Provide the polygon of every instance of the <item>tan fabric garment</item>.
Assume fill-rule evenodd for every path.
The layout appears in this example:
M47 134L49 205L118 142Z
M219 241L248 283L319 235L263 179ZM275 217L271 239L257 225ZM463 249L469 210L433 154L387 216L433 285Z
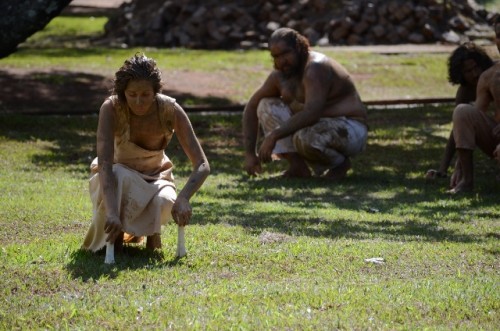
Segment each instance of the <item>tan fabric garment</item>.
M500 141L493 135L493 129L497 124L492 116L476 109L473 105L467 104L461 104L456 107L453 113L453 132L456 148L473 150L477 147L489 156L493 157L493 152Z
M153 151L144 149L129 141L130 133L128 122L128 108L122 107L116 98L112 98L115 109L119 115L119 126L115 136L114 161L113 170L116 180L119 211L124 231L134 236L146 236L161 233L161 226L167 224L171 217L171 209L176 198L176 193L172 171L173 165L162 149ZM83 248L93 251L97 251L105 245L106 235L104 231L106 217L99 177L99 171L96 157L91 165L91 177L89 183L89 190L93 208L93 216L91 225L83 244ZM173 134L172 126L175 100L163 95L158 95L159 109L161 110L159 119L165 129L165 147L167 146Z

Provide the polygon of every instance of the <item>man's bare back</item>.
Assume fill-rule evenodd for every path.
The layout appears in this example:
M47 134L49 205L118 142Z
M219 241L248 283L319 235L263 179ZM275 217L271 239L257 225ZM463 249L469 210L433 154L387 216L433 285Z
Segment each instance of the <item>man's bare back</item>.
M490 103L494 110L494 117L496 122L500 124L500 63L497 63L489 69L484 72L481 76L478 83L477 92L476 107L483 112L487 112L489 109Z

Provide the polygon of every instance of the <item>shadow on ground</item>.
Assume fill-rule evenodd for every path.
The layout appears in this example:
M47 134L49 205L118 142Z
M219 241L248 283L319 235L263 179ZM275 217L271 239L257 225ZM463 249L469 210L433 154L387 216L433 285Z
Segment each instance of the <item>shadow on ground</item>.
M9 113L37 114L41 115L52 114L97 114L102 103L109 94L113 86L112 78L90 73L61 70L34 70L10 69L8 70L0 70L0 113ZM175 98L182 106L207 106L214 107L231 105L231 99L207 95L198 95L167 89L162 92Z
M120 272L124 271L140 269L148 269L169 267L173 267L184 264L185 259L174 257L170 259L166 258L164 252L150 252L141 247L125 246L123 253L115 255L116 264L104 264L104 258L105 250L94 253L80 249L72 253L70 260L65 267L74 279L81 279L84 281L97 280L103 277L110 278L116 278Z

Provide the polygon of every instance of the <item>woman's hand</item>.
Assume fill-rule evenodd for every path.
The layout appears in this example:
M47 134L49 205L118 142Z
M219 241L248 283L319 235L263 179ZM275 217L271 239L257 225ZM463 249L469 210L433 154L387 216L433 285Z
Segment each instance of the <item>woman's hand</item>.
M105 233L109 233L106 239L107 242L114 243L119 234L122 232L122 225L120 220L118 216L113 216L111 217L107 217L107 218L104 229Z
M457 159L455 166L455 168L451 177L450 182L450 188L452 188L452 189L456 187L462 179L462 174L460 162Z
M180 197L178 197L173 205L171 213L174 220L179 226L184 226L188 224L191 218L192 214L192 208L189 202L186 198Z

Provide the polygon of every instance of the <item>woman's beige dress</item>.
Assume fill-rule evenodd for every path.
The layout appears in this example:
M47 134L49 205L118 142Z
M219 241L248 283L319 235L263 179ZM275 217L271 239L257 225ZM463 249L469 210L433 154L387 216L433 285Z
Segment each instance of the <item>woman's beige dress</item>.
M172 170L174 166L164 151L173 135L173 123L175 99L158 93L157 100L159 107L159 119L165 131L165 140L163 148L159 150L146 150L130 142L129 115L128 107L121 105L116 96L111 97L116 113L118 121L114 144L114 161L113 170L116 180L116 188L120 217L124 232L136 236L147 236L161 233L161 226L167 224L171 217L171 209L176 198L176 194ZM97 158L91 164L91 177L89 183L89 188L93 209L92 223L83 243L83 248L92 251L96 251L104 247L107 234L104 231L106 216L100 185Z

